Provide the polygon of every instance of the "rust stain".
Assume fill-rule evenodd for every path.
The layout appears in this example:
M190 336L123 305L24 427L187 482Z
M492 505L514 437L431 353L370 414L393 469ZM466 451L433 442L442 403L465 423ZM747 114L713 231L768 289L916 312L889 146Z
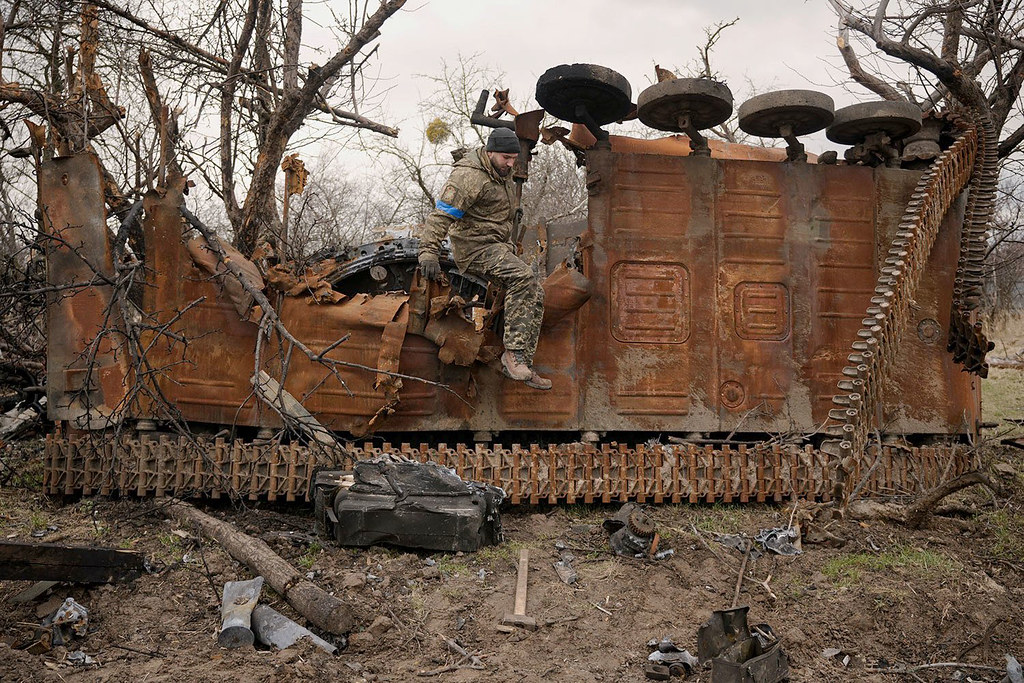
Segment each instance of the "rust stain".
M291 354L284 386L330 429L362 434L374 429L401 434L452 430L564 432L568 443L581 431L641 433L814 433L827 416L838 379L878 273L881 248L889 242L921 173L894 169L774 163L742 150L722 147L725 159L676 156L679 141L613 142L611 150L590 149L587 155L591 191L587 231L580 245L583 272L557 265L545 282L546 317L535 364L555 382L551 392L536 392L504 378L494 362L501 345L491 329L478 330L462 298L448 289L414 283L409 292L343 296L328 285L332 262L297 273L281 266L265 273L271 297L290 332L317 353L335 344L326 357L384 372L339 367L340 380L299 353ZM253 397L249 380L259 368L278 378L288 346L274 337L263 344L256 368L257 311L223 279L200 241L184 243L180 186L172 185L146 197L144 229L149 280L142 303L145 316L189 343L149 336L149 362L162 376L129 381L153 381L186 420L214 425L275 427L281 419ZM915 337L904 340L886 396L888 428L923 436L973 432L980 415L977 385L951 361L942 344ZM71 330L50 347L56 406L91 382L76 377L76 357L94 336L109 295L96 287L51 307L51 317ZM918 319L936 320L941 341L947 330L962 208L959 204L944 226L916 299ZM79 197L102 197L96 188L74 194L61 187L62 167L76 179L88 177L90 162L57 160L41 177L52 225L62 225L81 212ZM112 361L100 375L105 406L115 404L126 375ZM97 214L80 232L104 236L103 217ZM448 385L450 391L409 379L397 380L390 371ZM159 417L153 405L143 405L135 417Z

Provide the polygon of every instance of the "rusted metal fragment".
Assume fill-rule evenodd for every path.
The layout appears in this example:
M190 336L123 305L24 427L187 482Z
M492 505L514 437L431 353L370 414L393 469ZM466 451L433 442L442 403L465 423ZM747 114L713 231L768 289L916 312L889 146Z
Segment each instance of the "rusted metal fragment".
M262 311L255 303L252 295L247 292L236 278L230 275L227 268L221 261L218 255L212 250L204 237L200 235L189 240L186 245L187 250L193 261L204 273L215 277L241 318L257 323L262 316ZM266 286L258 268L228 243L222 241L221 246L228 258L239 265L245 278L257 289L262 290Z
M565 267L564 263L558 267L544 280L544 315L541 328L548 328L552 327L569 315L580 309L591 298L590 282L578 269Z
M47 282L58 290L48 294L47 317L47 402L49 419L67 422L80 429L100 429L122 419L128 369L125 353L122 312L112 284L116 278L108 239L101 170L97 159L90 153L44 161L39 168L39 204L47 258Z
M338 267L337 261L329 260L305 269L301 275L296 274L287 266L280 264L272 266L267 273L268 286L289 296L307 296L308 303L340 303L345 298L342 293L334 290L328 278Z
M620 502L658 503L699 502L758 502L803 499L829 500L836 480L836 461L812 447L646 444L620 444L513 447L399 445L367 443L350 447L345 454L360 460L391 453L452 468L459 477L503 487L513 504ZM221 497L233 490L252 499L304 499L316 466L344 466L339 453L333 462L326 451L294 445L269 448L259 444L218 440L193 446L183 439L147 442L92 439L70 440L49 436L46 445L46 489L48 493L74 493L89 490L148 496L199 494ZM856 481L864 480L864 496L905 495L926 491L967 471L973 467L969 447L942 446L907 449L885 446L877 454L880 465L871 470L857 462L852 473Z
M256 369L255 352L258 327L247 319L240 319L239 312L223 293L223 289L214 277L196 265L183 243L184 225L180 211L183 201L184 182L178 182L144 196L143 234L146 245L146 266L147 286L144 290L142 308L147 321L166 330L166 336L147 331L143 336L149 366L154 371L142 380L155 384L145 395L161 396L174 408L176 416L188 421L213 424L275 427L281 424L279 416L255 397L250 381ZM139 417L162 418L165 408L152 401L143 404ZM265 362L261 368L273 374L273 368Z
M407 303L403 303L392 321L386 324L381 335L381 344L376 366L378 370L374 384L374 390L384 393L384 400L382 405L368 422L366 430L355 435L360 436L378 429L386 418L395 412L400 400L399 393L403 385L402 379L395 374L399 372L401 353L405 338L409 320L409 308Z

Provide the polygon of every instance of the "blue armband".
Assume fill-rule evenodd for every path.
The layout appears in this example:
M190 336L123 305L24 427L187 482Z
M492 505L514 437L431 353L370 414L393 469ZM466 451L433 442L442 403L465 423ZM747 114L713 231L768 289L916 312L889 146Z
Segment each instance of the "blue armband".
M443 201L439 200L436 203L436 208L456 219L460 219L464 216L465 212Z

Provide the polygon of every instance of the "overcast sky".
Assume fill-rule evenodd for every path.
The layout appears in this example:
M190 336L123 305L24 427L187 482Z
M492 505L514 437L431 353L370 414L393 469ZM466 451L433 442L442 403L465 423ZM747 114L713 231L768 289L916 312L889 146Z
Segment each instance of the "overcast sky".
M415 75L438 71L442 58L453 64L459 53L478 56L482 64L500 66L508 76L506 83L493 85L510 88L513 105L522 111L532 107L536 78L552 65L577 62L597 63L622 73L631 83L633 99L654 80L654 63L668 68L683 67L697 57L696 46L704 41L704 27L739 17L739 23L725 31L713 54L714 66L731 86L738 107L748 92L748 79L761 89L808 88L829 92L838 107L858 101L854 96L833 84L843 76L835 44L835 17L825 0L721 0L710 2L673 0L412 0L383 26L377 68L389 90L380 117L387 123L410 124L417 120L416 104L432 86Z

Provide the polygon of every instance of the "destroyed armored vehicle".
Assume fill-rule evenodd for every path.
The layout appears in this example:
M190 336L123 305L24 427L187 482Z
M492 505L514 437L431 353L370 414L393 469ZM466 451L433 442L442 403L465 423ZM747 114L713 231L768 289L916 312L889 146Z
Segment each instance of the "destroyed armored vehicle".
M707 140L702 132L721 124L734 110L726 85L701 79L664 80L643 91L634 107L628 82L616 72L590 65L565 65L543 74L536 97L548 113L573 125L540 129L541 110L517 115L503 96L497 104L512 117L485 116L485 91L473 123L514 128L524 145L515 179L527 177L529 152L539 141L563 144L584 164L589 198L585 223L525 226L519 242L545 278L545 322L535 363L555 387L540 393L500 373L501 293L446 263L447 285L417 278L415 239L384 240L331 256L305 269L255 264L191 234L182 213L183 179L172 179L144 200L145 280L139 314L151 324L138 340L150 372L128 362L123 335L102 332L123 318L108 312L127 306L103 283L51 302L48 374L49 416L62 427L47 443L46 487L50 492L241 495L289 500L308 496L314 468L385 456L440 463L465 478L502 487L512 502L831 499L851 481L866 492L913 492L956 476L970 466L963 444L978 433L985 340L974 318L989 180L977 172L987 139L972 121L883 102L834 111L830 98L807 90L768 93L739 106L739 126L751 135L783 140L787 147L772 149ZM91 262L113 272L99 170L90 156L43 161L38 178L45 228L80 246ZM59 243L50 249L48 267L53 282L90 281L87 266ZM654 141L607 134L605 126L632 116L670 135ZM237 269L267 298L294 339L282 339L234 274ZM807 154L798 138L821 130L846 149L841 159ZM198 441L160 434L170 416L189 424ZM330 368L301 352L300 344L334 363ZM318 448L334 434L344 448ZM264 440L287 425L289 439Z

